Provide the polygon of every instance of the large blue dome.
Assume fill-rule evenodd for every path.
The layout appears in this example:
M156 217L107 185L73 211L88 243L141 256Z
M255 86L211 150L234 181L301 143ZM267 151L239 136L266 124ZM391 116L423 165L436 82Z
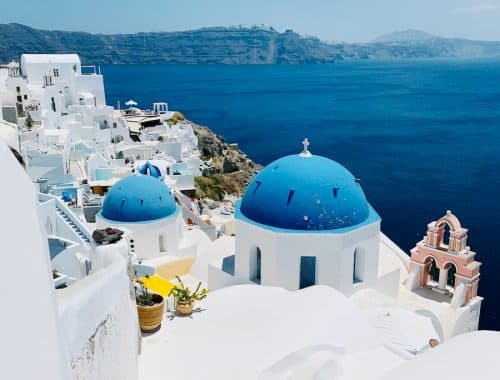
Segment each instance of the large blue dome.
M120 180L113 185L106 195L103 205L101 213L104 218L115 221L124 222L138 222L155 220L169 216L176 212L176 204L170 188L158 179L147 175L133 175Z
M255 177L248 187L239 206L239 212L252 221L268 226L291 230L333 230L355 226L366 220L370 215L370 206L359 183L346 168L334 161L320 156L310 155L290 155L277 160L268 165Z

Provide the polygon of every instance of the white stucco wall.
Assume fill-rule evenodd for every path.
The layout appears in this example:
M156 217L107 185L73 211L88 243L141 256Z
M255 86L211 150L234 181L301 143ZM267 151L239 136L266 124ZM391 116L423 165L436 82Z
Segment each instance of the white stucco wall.
M135 308L135 300L131 293L130 281L128 275L128 264L124 257L128 257L128 246L124 239L116 244L97 247L93 255L94 268L92 274L78 281L68 288L56 291L58 300L60 329L64 332L64 338L69 355L74 378L89 380L112 379L137 379L138 326L137 315Z
M235 269L235 275L232 282L238 284L251 282L256 269L255 253L258 246L261 252L261 285L270 286L279 286L291 290L300 289L300 266L302 256L312 256L316 258L316 269L315 276L316 284L328 285L337 289L348 296L361 289L368 288L374 288L391 295L397 294L398 284L398 278L397 273L388 277L379 278L379 258L380 222L376 222L342 233L297 233L274 230L236 218ZM219 276L214 272L214 268L210 268L209 275L209 286L213 289L228 285L229 279L224 275ZM355 250L360 257L356 266L358 280L354 281L354 254Z
M179 245L184 233L184 222L182 217L182 213L178 210L177 214L169 217L147 222L120 222L107 219L103 217L101 213L96 214L96 227L101 229L108 227L124 228L130 231L131 237L134 246L133 248L138 260L150 259L158 257L162 255L173 255L178 251ZM160 236L164 235L164 251L160 251Z
M106 104L104 89L103 79L103 75L75 75L75 89L76 93L91 93L96 99L96 106L105 106Z
M182 143L180 142L173 142L167 141L169 142L161 142L157 145L157 149L160 151L165 153L169 155L173 158L178 162L182 160Z
M476 297L465 306L461 307L456 310L455 319L450 328L444 333L449 337L478 330L480 311L483 298L481 297Z
M2 314L0 328L0 334L2 341L0 345L0 366L2 373L1 377L7 379L37 379L43 374L43 378L65 380L71 378L67 353L64 346L63 333L58 322L58 311L45 232L39 223L38 209L35 189L31 181L5 144L0 141L0 166L2 175L9 179L9 186L0 186L0 208L2 212L2 227L0 231L0 249L3 265L9 269L4 271L3 280L6 285L2 292Z
M353 282L354 251L357 249L363 252L364 264L363 283L367 285L377 280L378 270L378 262L379 222L345 233L292 233L274 231L236 219L236 277L249 278L251 260L250 255L258 246L262 251L262 285L281 286L291 290L299 289L300 269L300 256L316 256L316 283L332 286L349 295L362 284L355 286Z
M28 156L27 170L34 181L40 177L44 177L49 179L49 184L64 183L70 179L70 175L66 173L66 157L64 152L58 153L41 154L38 150L26 150L24 155Z
M49 74L53 76L53 82L70 81L73 76L81 73L81 64L78 55L74 54L66 54L62 55L56 54L23 54L21 57L21 68L23 76L27 77L29 82L34 84L39 83L43 83L43 76ZM59 77L54 76L54 69L59 70Z
M75 279L79 279L85 277L87 273L85 262L87 258L85 253L82 250L81 246L72 242L66 241L67 246L65 250L59 253L56 257L52 259L51 263L53 269L58 271L58 272Z

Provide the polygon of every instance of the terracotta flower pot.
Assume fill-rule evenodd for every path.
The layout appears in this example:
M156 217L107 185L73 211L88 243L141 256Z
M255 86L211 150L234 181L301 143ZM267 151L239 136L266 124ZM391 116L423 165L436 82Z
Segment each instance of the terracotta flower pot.
M190 301L177 301L176 306L176 310L179 314L184 315L188 315L192 314L194 302Z
M164 307L164 298L160 295L154 294L154 300L155 304L152 306L147 306L137 305L138 314L140 327L143 332L154 332L160 329L163 317Z

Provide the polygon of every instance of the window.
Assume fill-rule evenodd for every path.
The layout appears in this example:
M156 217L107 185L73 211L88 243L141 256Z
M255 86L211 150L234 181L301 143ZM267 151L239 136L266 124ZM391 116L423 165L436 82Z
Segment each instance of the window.
M59 77L59 69L54 68L53 71L54 78L55 77Z
M45 75L44 78L44 84L47 88L47 86L51 86L52 84L52 76L48 75Z
M19 95L17 97L17 102L20 103L22 102L22 97L23 96Z
M235 272L234 270L235 264L235 255L231 255L223 258L222 269L224 272L234 276Z
M16 92L20 93L18 92L20 92L20 87L18 86L16 86Z
M159 237L159 246L160 252L167 252L167 249L166 238L164 234L161 234Z
M24 100L27 100L28 99L28 95L25 94L24 96Z
M353 282L354 284L362 282L364 278L364 254L362 250L360 249L355 249L353 256Z
M56 112L56 108L55 101L54 97L51 97L51 107L52 111Z
M250 255L250 268L249 279L254 282L260 284L261 282L261 263L262 257L261 250L259 247L255 247L257 248L253 249Z

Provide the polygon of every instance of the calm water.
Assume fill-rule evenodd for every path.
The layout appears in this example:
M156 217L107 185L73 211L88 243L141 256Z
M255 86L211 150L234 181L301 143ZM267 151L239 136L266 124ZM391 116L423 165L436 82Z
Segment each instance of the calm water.
M407 252L425 233L427 223L441 216L448 208L457 214L469 231L471 249L478 252L477 259L483 263L479 293L487 299L483 302L481 328L500 329L500 303L497 280L500 269L500 251L494 243L500 232L500 204L498 200L500 184L500 61L416 61L410 62L358 62L333 65L260 66L103 66L108 104L135 99L142 108L151 108L152 101L168 101L171 109L180 110L191 120L208 126L225 137L228 142L236 142L257 162L265 164L281 156L301 151L301 139L307 136L311 141L310 151L339 161L360 178L367 197L383 219L382 229Z

